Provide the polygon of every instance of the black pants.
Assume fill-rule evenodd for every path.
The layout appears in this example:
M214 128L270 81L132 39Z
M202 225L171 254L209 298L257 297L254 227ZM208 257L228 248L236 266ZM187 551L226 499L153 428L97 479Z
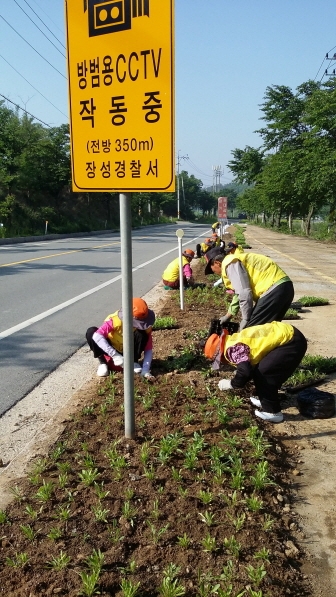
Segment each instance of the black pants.
M136 329L134 332L134 361L138 362L145 347L147 343L148 337L147 333ZM105 363L104 355L108 355L93 341L93 334L99 329L96 327L89 327L86 333L86 339L89 346L93 353L94 358L98 358L100 362Z
M299 330L294 327L294 335L290 342L274 349L263 358L253 371L253 379L256 390L256 394L260 399L262 410L272 413L276 413L281 410L278 392L281 386L293 373L300 363L307 350L307 342L305 337Z
M281 321L293 301L294 295L294 289L292 281L287 281L278 285L267 295L258 299L253 309L249 320L246 327L250 327L266 323L270 323L273 321Z

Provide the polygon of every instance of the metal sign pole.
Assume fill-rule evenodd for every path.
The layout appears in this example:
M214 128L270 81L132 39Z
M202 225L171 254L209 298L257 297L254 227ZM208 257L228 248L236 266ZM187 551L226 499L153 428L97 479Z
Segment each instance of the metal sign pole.
M184 310L184 287L183 272L182 251L182 239L184 235L184 231L182 229L178 229L176 232L176 236L178 237L179 259L179 271L180 293L180 306L181 310Z
M122 300L123 322L123 345L124 367L124 401L125 435L126 438L134 439L135 435L135 418L134 395L134 347L133 324L133 315L132 300L133 296L132 271L132 250L131 227L131 194L120 194L120 222L121 244Z

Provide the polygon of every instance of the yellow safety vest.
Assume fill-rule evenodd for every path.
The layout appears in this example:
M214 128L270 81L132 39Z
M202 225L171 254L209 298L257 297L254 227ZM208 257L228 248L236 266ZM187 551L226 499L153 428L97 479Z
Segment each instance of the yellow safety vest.
M123 354L123 324L121 320L118 315L118 310L115 313L108 315L104 321L111 320L113 325L113 332L110 332L107 337L110 343L119 353ZM145 330L148 335L152 332L152 327L150 327ZM134 326L133 331L136 329Z
M203 253L206 253L210 248L211 250L211 246L204 244L206 243L201 243L201 249Z
M178 257L170 263L164 271L162 277L162 279L168 282L174 282L178 280L179 278L179 265L180 261L179 257ZM182 264L183 266L190 262L188 260L186 257L182 256Z
M224 284L226 288L233 289L231 282L226 274L226 267L235 260L241 261L247 271L253 296L254 301L261 297L269 288L284 278L288 278L286 274L276 263L269 258L260 254L239 252L236 250L234 254L228 254L224 259L222 263L221 273Z
M270 352L277 347L288 343L293 338L294 332L293 326L289 324L274 321L274 322L243 329L242 331L227 337L224 350L224 356L227 361L230 362L226 354L229 348L239 343L246 344L250 349L250 361L252 365L256 365ZM235 362L230 364L236 366Z

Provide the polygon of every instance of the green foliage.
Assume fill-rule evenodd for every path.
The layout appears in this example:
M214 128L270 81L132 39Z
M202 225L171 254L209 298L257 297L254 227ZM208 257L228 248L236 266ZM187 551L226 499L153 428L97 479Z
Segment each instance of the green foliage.
M324 298L311 296L304 296L298 299L298 300L302 305L306 307L319 306L327 305L329 304L329 300Z
M323 373L327 374L336 371L336 358L332 357L327 357L308 355L306 354L303 358L299 366L303 368L313 369L319 372L319 373Z
M160 317L156 318L156 319L153 326L153 330L157 330L170 329L176 327L177 321L175 318L167 316L168 317Z

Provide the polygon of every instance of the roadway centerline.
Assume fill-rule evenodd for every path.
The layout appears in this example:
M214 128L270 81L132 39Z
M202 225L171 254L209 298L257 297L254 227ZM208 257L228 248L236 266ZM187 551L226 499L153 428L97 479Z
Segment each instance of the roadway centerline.
M0 265L0 267L8 267L21 264L55 257L79 252L83 252L92 250L111 246L116 245L120 245L122 241L118 241L111 243L92 247L83 249L75 250L48 255L40 257L32 258L27 260L23 260L6 264Z

